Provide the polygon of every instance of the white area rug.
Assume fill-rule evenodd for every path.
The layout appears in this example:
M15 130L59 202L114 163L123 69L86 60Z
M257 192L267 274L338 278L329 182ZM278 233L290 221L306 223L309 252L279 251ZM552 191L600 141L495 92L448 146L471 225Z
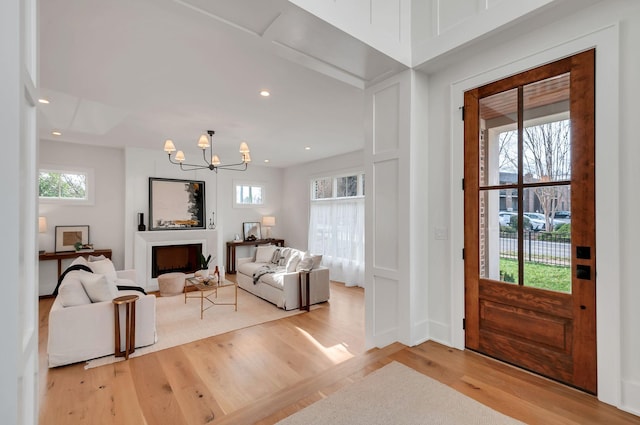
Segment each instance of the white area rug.
M231 305L217 305L205 311L201 321L200 316L200 298L189 298L185 304L183 295L167 297L158 297L156 301L156 316L157 342L149 346L137 348L130 358L139 356L216 335L293 315L299 314L301 310L284 311L274 305L238 288L238 311ZM88 361L84 369L91 368L124 360L123 356L118 358L112 355ZM218 302L233 302L233 286L220 288L218 298ZM197 296L198 292L190 292L189 296ZM205 300L205 309L209 303Z
M347 425L397 424L406 425L416 424L425 425L465 424L476 425L523 424L523 423L493 410L439 382L397 362L393 362L373 372L362 379L344 388L279 422L280 425L311 425L318 424Z

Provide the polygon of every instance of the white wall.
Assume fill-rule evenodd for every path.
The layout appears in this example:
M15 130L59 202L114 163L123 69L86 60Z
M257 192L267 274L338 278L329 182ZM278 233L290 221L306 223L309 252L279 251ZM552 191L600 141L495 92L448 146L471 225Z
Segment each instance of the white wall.
M337 0L329 1L307 0L290 0L291 2L377 49L409 67L411 61L411 0Z
M331 176L345 172L356 171L364 171L364 162L363 151L359 150L351 153L290 167L284 170L282 189L282 211L277 220L287 225L275 230L274 235L285 239L286 245L303 250L308 250L308 234L310 199L310 184L312 179L325 176Z
M75 144L49 140L40 140L40 164L58 165L62 167L81 167L93 170L95 195L93 205L74 205L40 202L38 215L47 217L47 233L39 235L40 249L49 252L55 251L55 226L78 225L90 225L90 241L96 249L112 249L113 261L117 269L122 269L124 265L124 245L123 234L124 220L123 216L125 183L124 166L124 153L122 149ZM39 280L39 295L47 295L52 293L57 282L57 261L41 261L40 265ZM63 269L70 261L64 260Z
M558 0L506 1L452 0L413 0L411 17L412 45L412 65L414 66L433 59L467 44L535 12L544 7L554 3L559 3Z
M610 209L600 215L598 223L606 230L609 226L614 226L617 220L621 237L619 248L619 257L621 290L620 297L622 301L620 313L622 347L622 406L640 416L640 338L638 326L640 322L640 310L637 305L640 298L640 288L636 266L640 253L637 239L640 234L640 221L636 213L640 208L640 194L637 185L640 180L640 143L638 143L638 117L640 113L640 106L637 101L640 90L640 81L638 77L640 66L640 56L637 52L640 38L640 8L636 5L633 12L621 13L620 34L620 128L619 132L620 148L619 154L620 202L618 209ZM600 141L606 145L607 139Z
M272 230L272 237L281 237L280 233L287 222L282 220L280 212L282 203L281 192L283 171L281 169L251 164L246 172L220 170L217 174L207 169L187 172L183 171L177 166L169 163L166 155L161 148L153 150L134 148L127 148L125 152L126 183L124 212L125 268L132 268L134 263L133 235L137 230L137 213L144 213L148 232L148 205L149 201L148 186L148 177L201 180L205 182L206 197L205 201L207 225L212 212L215 212L215 222L218 233L218 247L211 254L216 257L210 265L224 266L226 262L226 241L232 240L237 232L242 238L242 223L249 221L260 221L263 215L272 215L276 217L276 225ZM233 208L233 181L255 183L265 186L265 204L260 207ZM238 247L237 257L248 255L250 248Z
M428 154L424 159L429 170L428 187L419 202L427 206L432 225L451 229L451 241L445 241L430 237L428 267L430 321L450 328L450 339L445 331L441 333L442 342L458 346L463 314L463 265L460 255L463 237L463 217L460 184L463 157L460 114L461 89L465 84L477 86L507 75L595 46L597 50L596 172L597 180L596 199L598 268L598 360L599 398L636 414L640 413L640 337L636 327L640 320L640 311L635 305L640 297L633 266L640 253L636 240L640 227L635 212L640 209L640 196L634 185L640 180L637 164L640 160L640 149L637 143L636 117L640 112L640 106L634 100L638 93L637 70L640 64L636 50L640 32L640 3L632 1L608 1L580 11L569 17L520 37L494 37L448 60L446 67L429 75Z
M33 0L12 0L0 2L0 55L3 61L0 71L0 126L3 136L2 151L6 160L0 169L0 178L3 183L3 203L0 214L3 225L0 231L0 266L2 270L2 296L0 300L0 338L3 344L0 366L0 416L5 424L31 425L37 423L39 385L38 372L38 334L37 273L37 198L34 178L37 166L37 140L36 109L38 89L37 34L37 2Z

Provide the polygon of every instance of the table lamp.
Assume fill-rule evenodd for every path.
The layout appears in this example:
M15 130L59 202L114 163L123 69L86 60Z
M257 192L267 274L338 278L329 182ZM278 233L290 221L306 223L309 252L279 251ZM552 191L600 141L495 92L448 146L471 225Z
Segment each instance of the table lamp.
M39 233L46 233L47 231L47 222L46 217L42 216L41 215L38 219L38 229ZM40 249L39 254L43 254L45 251L46 250L41 250Z
M262 224L266 229L266 239L271 239L271 227L275 226L275 217L273 216L263 216L262 219Z

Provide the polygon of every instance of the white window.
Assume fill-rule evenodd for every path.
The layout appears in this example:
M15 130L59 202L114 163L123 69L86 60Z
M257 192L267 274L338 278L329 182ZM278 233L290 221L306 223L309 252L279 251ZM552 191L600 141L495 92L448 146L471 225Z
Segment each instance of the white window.
M93 204L93 170L87 169L65 169L55 166L44 166L39 171L39 196L40 202L49 203L60 203Z
M332 177L324 177L311 180L311 198L308 241L308 248L311 253L323 255L322 264L330 269L331 279L343 282L348 286L364 286L364 173L351 173Z
M264 204L264 186L259 184L239 183L234 183L234 207L243 207L260 206Z
M363 172L332 177L322 177L313 180L311 186L311 200L333 199L355 197L364 197L364 176Z

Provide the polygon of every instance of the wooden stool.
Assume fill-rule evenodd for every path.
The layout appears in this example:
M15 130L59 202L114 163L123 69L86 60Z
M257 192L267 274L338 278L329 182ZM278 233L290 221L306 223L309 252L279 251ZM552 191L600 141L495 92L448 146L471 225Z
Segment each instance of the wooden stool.
M138 295L127 295L113 298L115 323L115 356L128 358L135 350L135 303L138 298ZM120 328L119 307L120 305L124 305L126 313L125 336L125 350L121 352L121 341Z

